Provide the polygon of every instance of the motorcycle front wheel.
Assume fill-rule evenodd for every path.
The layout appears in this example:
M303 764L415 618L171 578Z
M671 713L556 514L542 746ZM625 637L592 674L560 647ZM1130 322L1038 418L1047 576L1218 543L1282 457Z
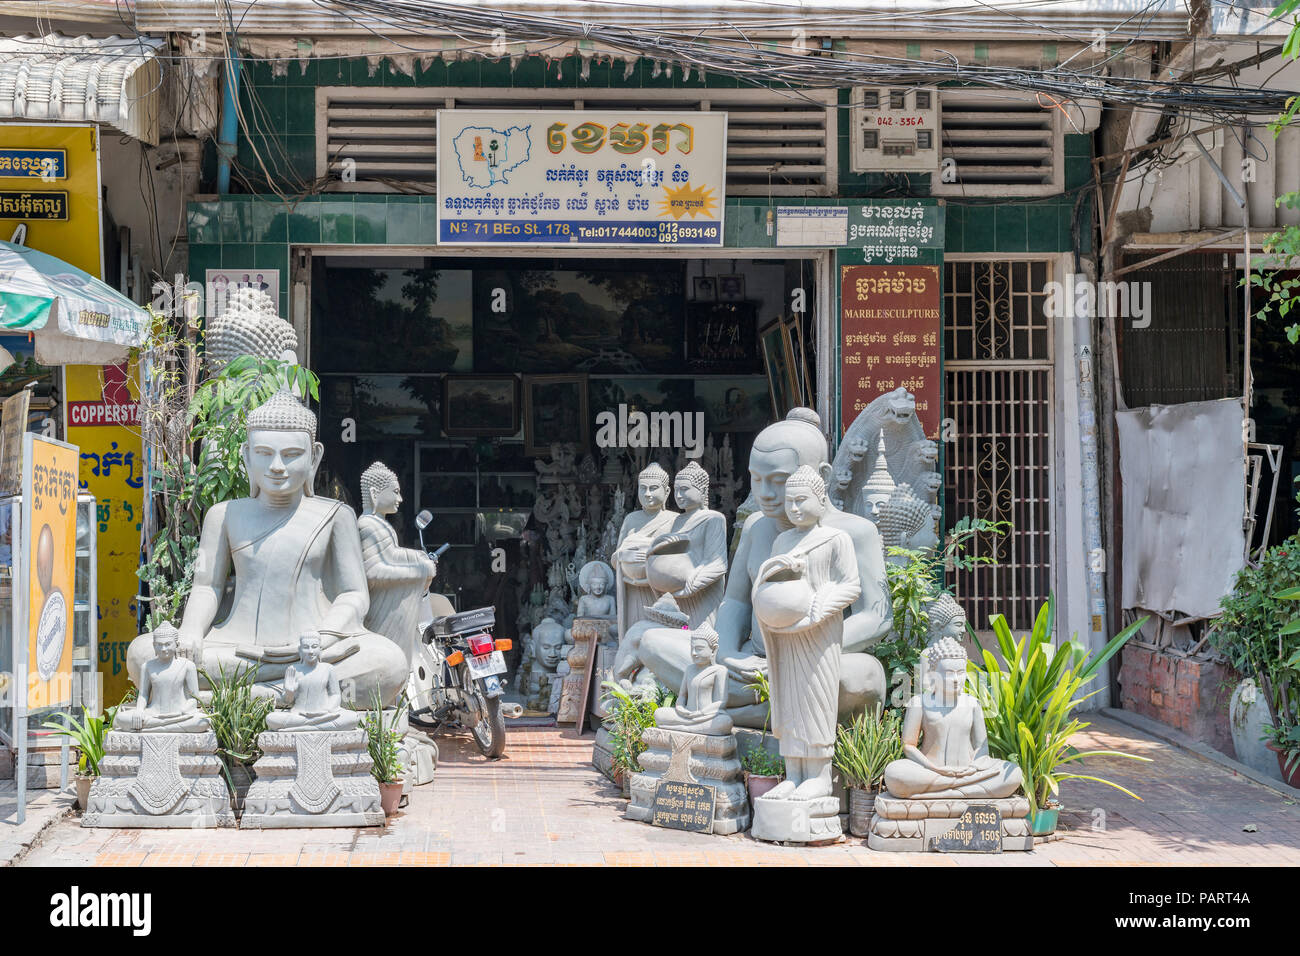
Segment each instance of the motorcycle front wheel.
M506 737L505 718L500 709L500 697L486 698L476 681L473 691L479 708L480 719L472 731L476 743L481 752L490 759L500 758L505 753Z

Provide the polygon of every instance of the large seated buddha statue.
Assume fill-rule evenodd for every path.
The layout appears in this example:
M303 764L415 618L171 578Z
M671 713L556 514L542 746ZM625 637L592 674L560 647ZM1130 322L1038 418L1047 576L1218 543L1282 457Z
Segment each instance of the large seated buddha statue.
M751 494L760 509L745 520L713 626L719 636L718 661L728 669L727 709L739 727L763 728L768 706L756 704L750 685L758 672L768 673L768 652L761 630L755 625L752 593L760 570L773 551L778 535L794 527L786 513L785 482L802 466L809 466L827 482L831 474L827 443L817 415L812 409L796 408L782 421L769 425L754 440L749 461ZM825 527L843 531L853 543L855 567L860 591L843 623L837 711L842 717L881 701L885 693L885 676L880 662L866 651L890 632L892 617L880 534L871 521L830 505L821 520ZM665 687L679 687L691 660L688 630L658 627L645 630L636 651L637 662L651 671Z
M209 676L251 669L255 674L254 692L283 702L285 668L299 658L297 636L309 630L321 635L321 660L334 665L346 706L365 709L376 691L385 705L395 702L408 677L408 662L400 647L362 625L370 604L356 517L342 502L314 497L311 487L324 450L316 439L317 419L285 388L249 414L243 455L250 486L250 497L216 504L204 516L192 588L179 629L181 651ZM139 686L144 666L153 657L153 635L143 634L130 644L127 664L131 679ZM218 620L226 585L233 572L234 588L228 612Z

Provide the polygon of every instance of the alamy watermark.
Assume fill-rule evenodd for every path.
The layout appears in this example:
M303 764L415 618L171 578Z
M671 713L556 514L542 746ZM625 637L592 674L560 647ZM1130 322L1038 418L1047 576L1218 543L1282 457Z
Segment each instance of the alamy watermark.
M1082 274L1068 273L1064 282L1050 281L1045 284L1043 292L1046 297L1044 311L1047 317L1070 319L1083 316L1095 316L1119 319L1131 319L1131 327L1135 329L1148 328L1151 322L1152 288L1150 282L1130 281L1094 281Z
M703 412L652 412L630 411L624 402L618 406L618 411L606 410L596 415L596 445L601 448L683 448L688 458L695 459L702 455L705 443Z

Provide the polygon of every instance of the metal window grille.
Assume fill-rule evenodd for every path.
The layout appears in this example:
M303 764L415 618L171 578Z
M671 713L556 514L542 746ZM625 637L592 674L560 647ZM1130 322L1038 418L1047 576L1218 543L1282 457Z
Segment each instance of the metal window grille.
M978 535L966 554L993 557L996 562L965 571L950 571L951 581L974 629L987 630L990 615L1002 612L1013 629L1031 628L1037 609L1052 590L1052 402L1051 327L1044 313L1044 288L1051 275L1050 261L958 261L945 264L945 409L954 440L945 445L945 517L948 527L964 515L1013 524L1007 535Z

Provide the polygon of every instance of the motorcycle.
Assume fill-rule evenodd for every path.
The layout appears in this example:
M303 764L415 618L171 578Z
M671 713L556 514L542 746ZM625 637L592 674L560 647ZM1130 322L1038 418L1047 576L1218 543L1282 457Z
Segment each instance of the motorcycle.
M494 639L495 609L491 606L458 613L437 613L451 609L445 598L431 593L430 609L436 616L422 626L409 688L411 723L432 733L468 729L483 755L494 759L504 755L506 743L505 718L521 716L521 706L500 700L505 689L502 677L507 669L503 654L513 646L509 639ZM423 532L433 518L428 511L421 511L415 522L424 549ZM435 561L451 546L446 544L431 554Z

